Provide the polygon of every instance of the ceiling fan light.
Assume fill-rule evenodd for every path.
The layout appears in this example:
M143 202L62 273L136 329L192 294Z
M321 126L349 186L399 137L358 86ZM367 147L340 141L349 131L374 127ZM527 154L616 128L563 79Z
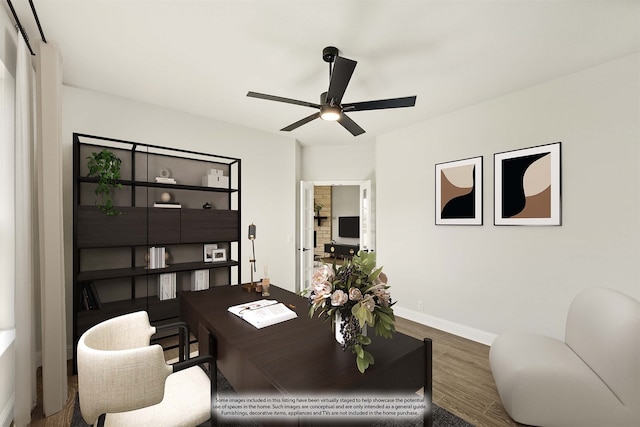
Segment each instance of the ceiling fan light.
M336 121L340 119L341 115L341 109L337 106L325 105L321 107L320 116L323 120L328 121Z

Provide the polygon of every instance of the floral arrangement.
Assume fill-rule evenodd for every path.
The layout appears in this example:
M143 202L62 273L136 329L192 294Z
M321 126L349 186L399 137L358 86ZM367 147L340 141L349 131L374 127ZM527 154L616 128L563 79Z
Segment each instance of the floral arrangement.
M354 257L340 266L324 264L314 270L311 287L302 293L310 300L309 316L312 317L317 311L319 317L325 317L331 321L334 328L337 319L341 318L340 326L343 339L343 349L350 349L356 356L356 363L361 374L374 362L373 356L365 348L372 340L362 332L367 325L374 328L375 334L387 338L392 338L395 328L395 320L387 277L382 271L382 267L376 268L376 253L359 251Z

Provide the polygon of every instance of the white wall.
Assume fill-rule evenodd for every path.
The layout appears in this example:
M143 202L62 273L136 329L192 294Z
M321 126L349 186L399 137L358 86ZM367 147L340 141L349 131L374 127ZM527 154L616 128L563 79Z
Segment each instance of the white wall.
M360 216L360 187L351 185L338 185L332 187L332 213L331 217L332 225L332 239L338 243L349 244L359 244L359 238L340 237L339 234L339 222L338 218L341 216Z
M377 143L376 179L377 187L377 240L378 260L389 276L398 314L455 331L479 341L490 342L494 335L509 330L526 330L563 338L567 309L573 297L582 289L598 286L610 287L640 299L639 201L640 195L639 65L640 57L636 54L468 108L380 137ZM562 227L513 227L493 225L493 153L562 141ZM434 164L480 155L484 156L484 226L434 226ZM419 310L419 301L423 302L425 310Z
M356 137L352 145L334 145L315 147L303 146L301 152L302 168L301 172L303 181L320 181L373 180L375 175L375 143L369 140Z
M250 223L257 224L256 252L257 271L262 272L264 263L268 263L272 283L290 290L295 290L295 261L297 156L295 140L240 127L201 117L108 95L65 86L63 96L63 133L65 172L65 247L67 270L67 306L71 308L72 274L72 135L76 132L233 157L241 158L242 207L241 230L247 230ZM241 273L243 282L250 281L249 260L251 256L249 239L244 239L242 243ZM72 325L72 312L68 310L68 331ZM277 168L273 162L264 159L277 159ZM242 236L248 235L243 231Z

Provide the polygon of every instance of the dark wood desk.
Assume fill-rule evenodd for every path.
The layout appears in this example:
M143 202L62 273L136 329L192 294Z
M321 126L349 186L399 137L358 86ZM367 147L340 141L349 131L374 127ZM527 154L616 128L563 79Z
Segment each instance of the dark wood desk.
M371 336L373 343L367 347L376 360L363 375L357 370L354 353L343 351L340 345L336 342L329 323L315 317L309 319L307 299L272 285L270 299L296 306L297 318L258 330L240 318L226 311L229 306L245 303L261 298L260 294L243 292L240 286L224 286L196 292L183 292L180 297L180 315L197 338L202 352L208 352L209 335L213 338L215 347L212 352L218 361L218 366L236 392L275 391L289 395L299 392L311 392L318 393L336 391L344 392L412 393L424 386L425 378L424 342L397 332L392 340Z

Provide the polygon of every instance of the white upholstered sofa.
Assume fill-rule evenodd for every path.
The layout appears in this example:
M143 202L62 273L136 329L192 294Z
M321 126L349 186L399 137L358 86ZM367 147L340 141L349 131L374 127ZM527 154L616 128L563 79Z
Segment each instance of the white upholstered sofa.
M506 410L514 420L524 424L539 426L593 426L604 427L623 426L640 427L640 302L620 292L602 288L584 290L576 296L569 308L564 342L545 336L528 333L506 333L497 337L490 348L490 364L502 402Z

